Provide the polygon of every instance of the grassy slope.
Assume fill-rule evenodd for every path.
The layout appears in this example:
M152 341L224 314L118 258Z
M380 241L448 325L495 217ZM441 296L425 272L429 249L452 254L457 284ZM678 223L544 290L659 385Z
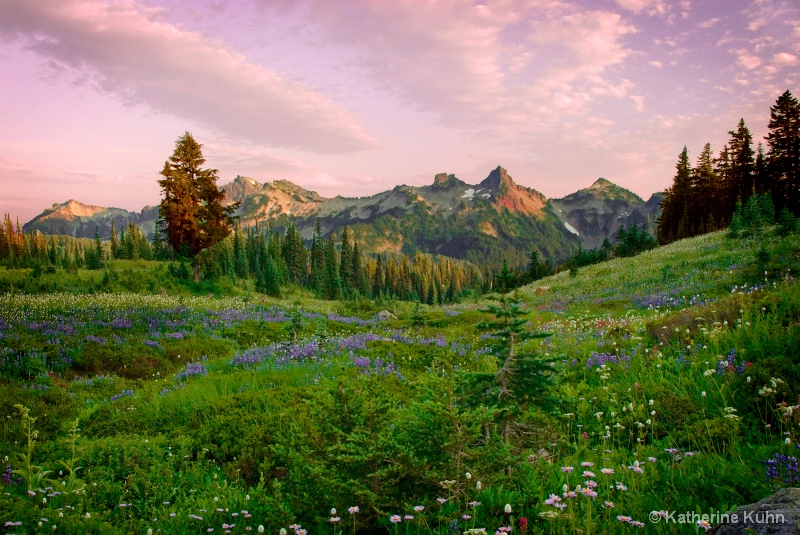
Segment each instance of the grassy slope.
M299 348L313 336L322 341L318 359L268 360L253 366L230 366L231 356L293 337L289 321L264 323L247 316L212 325L206 322L207 310L252 311L275 305L291 314L297 298L304 309L322 313L353 314L353 304L317 302L299 294L281 302L249 295L228 298L130 295L6 297L0 300L0 314L5 320L3 347L49 355L57 349L29 329L14 329L15 322L51 316L79 318L77 330L62 343L73 363L56 368L52 359L12 378L8 364L0 384L0 414L4 421L0 453L14 459L23 433L13 402L30 407L40 434L34 462L58 471L57 459L69 459L64 422L78 418L85 437L79 440L87 494L76 499L66 517L83 523L87 532L145 532L149 526L172 533L197 533L236 520L236 532L265 523L272 532L294 520L328 531L327 510L335 505L343 517L346 506L360 504L359 530L387 523L389 513L412 513L411 505L426 504L432 528L466 513L491 530L506 521L501 508L507 501L537 529L621 533L630 527L614 518L620 513L646 523L649 510L723 511L770 493L761 462L775 452L792 453L797 423L780 417L779 401L797 402L800 292L789 276L797 270L800 241L729 241L719 233L679 242L639 256L582 268L574 279L564 272L517 291L530 313L531 328L545 328L554 335L521 348L555 359L554 406L545 411L531 409L518 415L519 433L512 449L481 438L487 416L466 408L460 373L494 372L497 364L478 350L484 343L475 328L486 300L422 311L423 326L414 326L412 306L401 303L387 305L400 318L364 327L336 317L307 316L296 322ZM585 481L559 468L593 462L600 498L571 502L564 515L549 519L555 508L542 503L549 494ZM414 342L375 341L353 354L394 362L404 376L359 373L348 351L332 349L362 332L385 336L398 331ZM26 497L19 487L8 487L0 520L35 523L43 516L53 519L66 504L55 496L48 505ZM118 265L117 271L145 281L158 272L155 264ZM119 317L134 318L133 326L122 330L108 326ZM185 376L188 361L203 358L197 375ZM463 475L467 470L485 483L479 493ZM782 378L772 393L758 394L774 378ZM433 499L448 493L455 498L440 508ZM418 341L444 336L446 347ZM762 244L771 252L770 259L755 257ZM502 468L510 454L515 466L510 475ZM469 498L483 502L480 511L465 505ZM600 476L599 467L614 467L614 476ZM643 475L628 469L636 460L643 464ZM228 515L247 509L253 520ZM618 481L629 490L605 490ZM151 317L158 317L158 328L145 327ZM602 500L614 501L615 509L603 509ZM161 347L141 344L148 337ZM438 482L453 479L448 489Z

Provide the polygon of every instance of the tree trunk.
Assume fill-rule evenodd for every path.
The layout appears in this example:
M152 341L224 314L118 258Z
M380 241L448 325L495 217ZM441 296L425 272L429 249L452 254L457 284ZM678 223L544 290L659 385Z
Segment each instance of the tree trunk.
M200 268L199 261L196 256L194 259L193 265L194 269L194 282L199 283L200 281Z

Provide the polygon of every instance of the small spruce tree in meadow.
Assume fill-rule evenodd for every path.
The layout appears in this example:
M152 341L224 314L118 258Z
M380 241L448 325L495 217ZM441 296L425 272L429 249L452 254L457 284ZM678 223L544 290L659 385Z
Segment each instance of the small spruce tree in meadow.
M522 343L532 339L548 337L549 333L527 330L527 312L522 311L520 301L507 294L491 298L495 302L480 311L491 313L495 318L478 324L478 328L489 334L491 352L497 358L498 370L492 377L487 373L478 379L488 380L494 383L490 391L495 399L487 401L496 405L501 411L501 432L504 443L508 444L512 438L514 418L530 405L547 405L550 400L547 391L551 381L550 368L550 361L521 347Z
M787 236L798 231L798 220L785 206L779 214L777 222L777 229L776 231L779 236Z

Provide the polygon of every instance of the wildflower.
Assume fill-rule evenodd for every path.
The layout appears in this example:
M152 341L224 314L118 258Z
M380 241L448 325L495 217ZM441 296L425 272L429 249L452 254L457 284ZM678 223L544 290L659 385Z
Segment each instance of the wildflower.
M403 518L408 521L415 519L414 518L414 516L409 514L405 514Z
M589 488L584 488L579 491L581 494L585 496L593 499L597 497L598 493L594 491Z
M657 458L650 456L652 457L648 457L648 461L652 463L655 462L657 462Z
M582 473L582 477L587 478L594 478L595 476L595 474L593 472L589 471L585 471Z
M600 470L603 475L610 475L614 473L614 469L610 468L603 468Z
M617 520L624 523L630 523L632 519L632 517L621 515L619 516L617 516Z
M307 531L306 530L301 528L302 529L298 529L295 533L297 534L295 535L307 535Z
M468 505L473 508L475 508L480 505L481 505L481 502L475 501L470 501Z
M438 499L437 497L437 501L439 504L443 504L448 501L447 500L446 498L439 497Z
M553 505L561 501L561 498L556 495L551 493L548 498L549 499L545 500L545 504L549 505Z
M414 507L414 511L418 512L418 513L423 511L425 508L424 506L420 505Z
M337 523L341 520L340 517L336 516L338 517L332 517L328 520L332 523Z
M704 520L698 520L697 522L697 526L704 529L707 532L711 530L712 526L708 521Z
M91 517L89 512L87 512L86 511L85 516L86 519L90 519Z
M632 520L628 523L632 526L641 528L645 526L643 522L637 521Z
M466 521L472 518L471 515L465 514L463 514L461 518Z
M609 508L614 508L614 503L606 500L605 502L604 500L604 507Z
M575 469L571 466L565 466L561 468L561 471L565 473L570 473Z
M506 504L504 508L505 515L506 514L510 514L512 511L511 505L510 504Z
M359 507L357 506L352 506L348 508L348 513L353 514L355 514L359 512Z
M476 490L480 490L479 491L482 489L482 485L481 481L477 481L476 484Z
M706 391L702 391L701 394L702 397L706 397L707 393L706 395Z
M594 466L594 464L593 462L585 461L583 462L581 462L581 466L584 467L590 467Z
M648 406L653 406L654 402L653 398L652 400L651 398L648 403L650 405Z
M595 481L591 480L584 481L587 488L592 489L596 488L598 485Z
M400 516L395 514L390 517L390 521L395 524L401 522L401 518Z
M562 495L566 499L576 498L577 494L575 491L564 491Z
M470 472L466 472L465 474L465 478L468 480L470 480L472 476Z
M628 490L627 486L626 486L621 482L616 482L616 486L617 490L624 491Z

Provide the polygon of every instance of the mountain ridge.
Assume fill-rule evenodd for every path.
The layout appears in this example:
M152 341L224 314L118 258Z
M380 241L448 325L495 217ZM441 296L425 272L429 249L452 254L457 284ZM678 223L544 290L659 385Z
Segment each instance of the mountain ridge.
M535 247L544 257L562 261L581 240L585 248L597 247L598 236L608 237L622 225L634 222L651 222L658 203L649 205L634 193L603 178L597 179L591 186L559 199L549 199L539 191L516 183L505 168L497 166L478 184L470 184L446 172L435 174L431 183L421 186L398 185L393 188L365 197L326 197L287 180L260 182L250 177L238 175L220 188L225 192L224 204L241 203L234 214L244 227L270 222L277 231L295 225L306 240L310 240L317 221L325 234L350 226L363 251L381 252L392 251L412 253L416 250L474 260L496 262L509 255L519 264L523 264L528 253ZM107 239L112 220L119 233L131 220L150 236L154 229L159 207L146 207L140 212L86 205L72 199L64 203L57 203L24 225L25 232L36 230L49 234L66 234L81 237L93 237L96 227Z

